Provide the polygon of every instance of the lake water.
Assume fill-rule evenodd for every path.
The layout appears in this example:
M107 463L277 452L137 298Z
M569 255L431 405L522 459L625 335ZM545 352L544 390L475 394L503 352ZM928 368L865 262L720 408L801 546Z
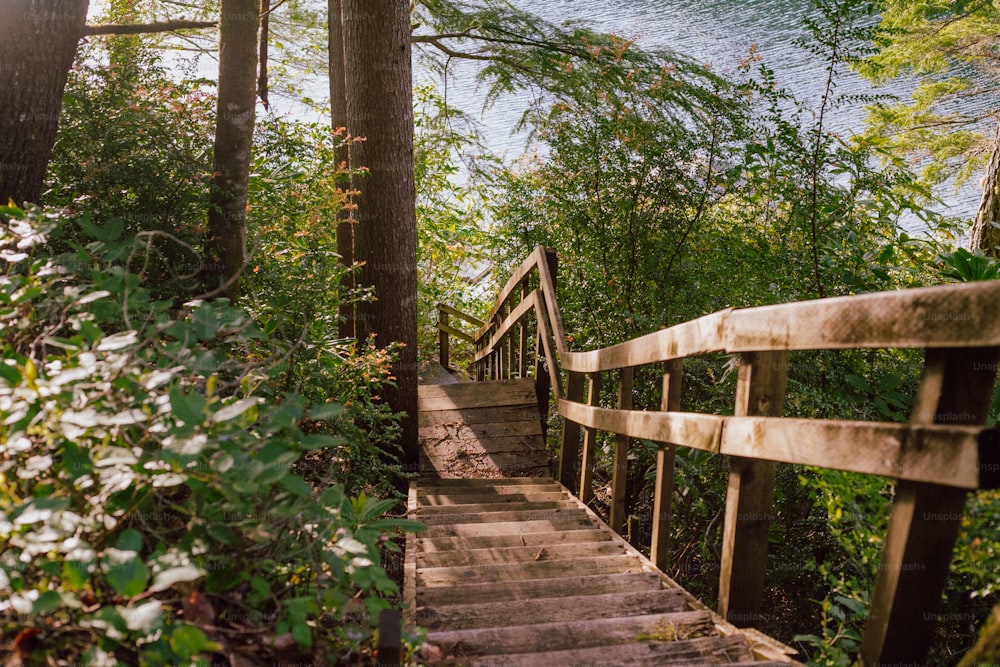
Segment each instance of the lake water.
M796 39L809 36L802 17L818 15L809 0L594 0L513 0L513 4L555 23L571 20L585 20L598 29L637 38L638 44L648 48L668 48L712 65L719 72L733 71L754 45L766 64L774 71L779 84L813 109L819 109L826 78L825 63L808 51L794 44ZM516 96L503 97L490 109L482 112L482 102L486 89L475 82L476 64L468 61L453 61L453 74L446 88L448 102L479 121L488 147L492 152L514 158L525 149L525 136L513 131L529 100ZM838 78L837 93L841 95L888 93L907 98L914 84L904 80L876 90L853 72L843 71ZM839 105L826 113L828 129L846 136L862 131L865 113L861 103ZM972 217L979 203L978 182L970 182L955 196L949 186L939 194L946 197L943 213Z

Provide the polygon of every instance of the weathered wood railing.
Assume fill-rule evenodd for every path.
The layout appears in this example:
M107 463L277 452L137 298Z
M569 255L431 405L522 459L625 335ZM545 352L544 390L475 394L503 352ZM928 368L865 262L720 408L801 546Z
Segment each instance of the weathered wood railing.
M564 419L558 477L585 502L591 498L597 430L616 434L609 525L620 532L624 518L625 475L631 438L659 442L654 499L651 558L661 569L667 569L675 447L681 446L729 455L730 473L725 515L718 612L740 626L758 619L764 591L768 534L774 496L775 461L885 476L896 480L892 509L861 650L863 665L920 664L925 658L968 491L1000 486L1000 434L985 425L1000 358L1000 281L906 290L718 312L601 350L570 353L555 298L556 255L537 247L502 289L488 319L474 336L476 376L482 380L534 375L542 390L548 384ZM925 361L909 424L782 418L790 351L857 348L924 348ZM740 355L733 416L681 412L680 394L684 358L720 352ZM631 410L632 382L636 367L664 364L660 411ZM618 401L615 410L598 406L601 375L618 373ZM534 369L528 367L529 352L535 355Z

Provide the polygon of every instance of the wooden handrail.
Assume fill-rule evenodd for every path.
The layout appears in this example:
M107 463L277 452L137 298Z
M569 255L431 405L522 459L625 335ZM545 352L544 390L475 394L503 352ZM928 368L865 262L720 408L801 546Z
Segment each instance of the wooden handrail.
M597 430L615 434L611 526L620 531L624 510L624 482L630 438L659 442L651 556L660 569L667 569L674 449L681 445L730 456L730 477L724 525L719 612L735 621L756 618L762 598L775 461L885 476L898 482L862 650L862 664L919 663L924 659L967 491L1000 486L1000 431L984 426L1000 359L1000 281L923 288L720 311L606 348L583 352L570 352L556 301L556 255L538 246L512 275L474 337L476 378L528 377L527 351L533 348L542 413L547 407L548 386L564 419L558 478L583 498L590 498ZM925 348L926 362L909 424L788 418L781 417L790 351L862 348ZM740 364L733 416L682 412L679 405L683 359L711 353L738 354ZM634 368L665 363L663 399L660 411L630 410ZM619 405L614 409L599 406L601 374L618 371ZM581 427L587 434L580 452Z

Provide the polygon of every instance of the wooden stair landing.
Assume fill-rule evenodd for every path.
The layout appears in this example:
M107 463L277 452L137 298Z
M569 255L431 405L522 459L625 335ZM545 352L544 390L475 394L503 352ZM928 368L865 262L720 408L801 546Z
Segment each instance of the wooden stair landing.
M428 531L407 537L405 592L409 625L428 628L429 661L452 665L503 666L532 665L556 667L563 665L788 665L790 649L755 631L742 631L722 620L656 568L556 481L541 478L467 479L424 478L410 485L408 515L428 525Z
M542 435L538 405L533 379L517 379L482 383L431 384L418 386L420 465L421 475L449 478L490 478L549 475L549 462Z

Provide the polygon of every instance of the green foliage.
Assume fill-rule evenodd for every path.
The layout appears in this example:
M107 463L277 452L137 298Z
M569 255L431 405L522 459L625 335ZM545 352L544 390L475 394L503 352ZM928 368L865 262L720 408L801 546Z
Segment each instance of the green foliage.
M942 272L943 277L959 282L967 282L998 279L1000 275L1000 262L993 258L985 256L981 251L971 252L963 248L958 248L952 252L942 253L940 257L944 265Z
M40 245L61 223L57 214L0 210L0 342L4 360L0 374L0 448L0 619L5 637L39 631L48 643L62 641L88 664L201 665L229 639L211 628L233 624L291 637L304 649L316 641L348 651L372 635L374 617L397 587L379 565L387 531L417 528L413 523L381 518L397 501L348 497L340 485L314 489L293 467L312 450L345 446L341 438L303 430L308 423L338 419L342 408L326 402L310 407L302 395L275 391L277 371L256 358L269 340L246 312L225 300L189 302L179 309L153 299L137 277L105 258L117 242L92 240L79 252L54 258Z
M996 88L997 56L994 45L1000 32L1000 13L992 2L942 2L938 0L881 0L879 33L873 38L880 51L855 64L860 73L878 85L904 75L916 78L917 87L909 100L883 101L869 107L868 138L898 154L910 154L923 161L923 178L933 185L954 177L959 184L969 178L989 160L989 127L983 127L1000 104Z
M177 289L191 288L200 265L194 249L201 247L207 196L207 178L211 171L214 122L214 92L206 89L201 81L184 82L171 79L158 53L135 37L117 37L91 44L81 53L67 83L59 132L49 167L47 200L51 205L87 212L110 225L115 219L124 224L119 233L139 235L145 250L139 255L142 273L161 288L161 296ZM85 242L84 232L66 225L53 240L65 250L68 244Z
M427 85L415 88L415 175L417 195L418 349L422 359L436 359L438 346L436 304L444 303L474 316L484 317L486 306L472 281L487 265L485 259L486 236L484 230L489 190L477 177L483 167L469 152L481 150L475 136L459 129L466 120L458 111L447 106L443 98ZM470 356L471 349L464 349L461 342L453 338L453 359L460 364ZM468 160L468 181L463 184L456 180L462 176L459 162L462 158Z
M350 494L366 493L377 496L393 495L400 472L397 421L386 404L377 401L380 387L389 375L392 351L380 350L368 342L338 339L339 304L369 297L344 289L342 280L347 271L338 255L335 233L338 212L346 205L346 173L336 161L335 149L345 139L324 126L287 122L267 116L258 124L249 200L248 237L252 255L242 282L245 306L269 337L268 344L253 349L253 358L273 366L275 382L271 389L277 395L291 391L314 403L332 400L344 407L341 413L305 424L306 430L338 438L337 444L300 462L298 470L314 483L343 483Z

